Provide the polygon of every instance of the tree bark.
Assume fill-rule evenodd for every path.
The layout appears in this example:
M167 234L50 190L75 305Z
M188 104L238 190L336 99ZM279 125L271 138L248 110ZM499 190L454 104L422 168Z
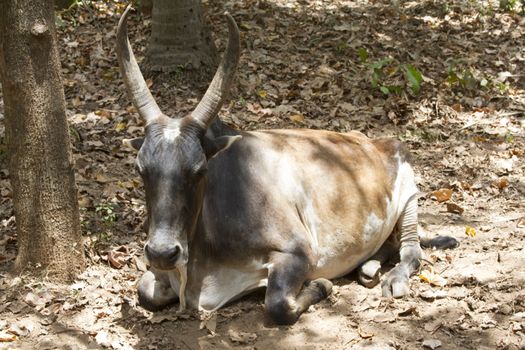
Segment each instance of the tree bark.
M65 112L65 100L61 77L54 20L53 1L41 0L1 0L0 5L0 74L4 97L8 166L13 192L13 201L17 227L18 253L15 263L15 269L18 273L25 269L43 268L49 277L56 280L70 280L85 267L79 219L77 196L68 128Z
M152 12L152 30L147 53L147 66L150 70L170 72L177 71L181 66L187 69L197 69L214 70L217 63L217 51L211 36L209 28L204 18L201 0L154 0Z
M151 16L152 9L153 5L153 0L141 0L140 3L140 9L143 15L146 16Z

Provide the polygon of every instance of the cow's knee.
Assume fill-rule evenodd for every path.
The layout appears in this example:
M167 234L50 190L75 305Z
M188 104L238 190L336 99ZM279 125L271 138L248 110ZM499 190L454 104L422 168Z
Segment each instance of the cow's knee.
M171 305L177 301L178 297L175 291L172 289L167 276L156 276L156 274L151 271L147 271L141 278L138 285L138 300L140 305L145 309L151 311L158 311Z

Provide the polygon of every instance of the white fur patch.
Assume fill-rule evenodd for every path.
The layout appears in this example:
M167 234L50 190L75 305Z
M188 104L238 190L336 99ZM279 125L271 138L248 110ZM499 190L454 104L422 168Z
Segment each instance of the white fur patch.
M230 301L254 289L267 286L267 279L268 273L261 261L253 261L247 265L245 269L240 270L237 268L230 268L223 266L211 271L202 281L202 288L197 303L199 310L214 311Z
M166 141L170 142L174 142L176 138L180 135L181 131L180 130L179 123L177 123L171 122L164 130L164 137Z

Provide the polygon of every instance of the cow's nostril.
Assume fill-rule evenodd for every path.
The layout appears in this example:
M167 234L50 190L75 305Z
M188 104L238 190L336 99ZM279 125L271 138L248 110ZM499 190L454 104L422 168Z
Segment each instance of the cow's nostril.
M161 247L163 248L158 248L154 247L149 244L145 245L145 252L148 259L149 260L154 263L159 263L162 265L168 265L175 264L177 261L181 252L181 246L177 245L167 248Z
M145 254L148 259L152 259L154 256L154 254L149 244L146 244L144 248Z
M172 248L167 252L167 257L166 255L167 260L169 260L173 262L176 262L180 254L181 249L180 248L177 244L176 246Z

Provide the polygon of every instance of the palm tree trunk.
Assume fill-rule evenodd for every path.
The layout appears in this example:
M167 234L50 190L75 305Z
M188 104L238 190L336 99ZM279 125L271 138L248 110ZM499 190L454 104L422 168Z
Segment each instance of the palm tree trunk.
M163 71L172 72L182 68L189 69L215 69L217 61L217 52L208 27L204 18L201 0L154 0L152 14L152 30L148 49L146 66L153 71Z

